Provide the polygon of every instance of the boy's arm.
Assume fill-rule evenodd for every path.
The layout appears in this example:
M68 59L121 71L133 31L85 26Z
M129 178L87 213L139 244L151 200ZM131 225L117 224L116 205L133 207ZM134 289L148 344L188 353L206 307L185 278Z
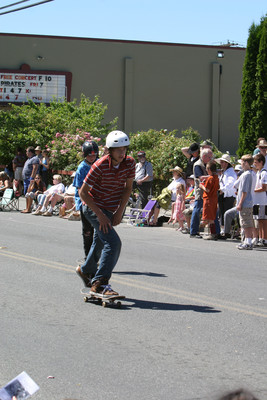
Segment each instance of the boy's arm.
M113 226L119 225L121 222L123 214L124 211L131 193L132 191L132 187L134 179L135 178L128 178L126 181L126 183L123 191L120 205L116 211L115 211L113 219Z
M236 207L237 211L241 211L242 210L242 206L245 199L247 195L247 192L242 192L240 200Z

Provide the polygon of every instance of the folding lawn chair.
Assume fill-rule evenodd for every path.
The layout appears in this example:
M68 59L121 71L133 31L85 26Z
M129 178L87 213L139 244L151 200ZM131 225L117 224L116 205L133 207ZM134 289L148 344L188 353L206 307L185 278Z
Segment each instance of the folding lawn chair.
M127 224L134 225L136 226L140 224L146 224L148 221L149 215L156 203L156 200L149 200L144 209L132 208L131 208L129 213L124 215L124 218L127 222Z
M0 210L3 211L7 210L9 211L16 210L14 211L19 211L19 197L16 197L14 194L14 190L9 188L7 189L5 189L4 193L0 201Z

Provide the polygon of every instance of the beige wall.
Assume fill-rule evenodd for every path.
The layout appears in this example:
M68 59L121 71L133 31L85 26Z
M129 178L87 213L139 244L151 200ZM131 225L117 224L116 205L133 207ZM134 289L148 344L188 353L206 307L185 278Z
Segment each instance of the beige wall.
M228 150L232 153L236 152L238 141L238 128L240 113L242 70L245 54L245 49L182 45L73 38L45 37L41 36L0 34L0 69L19 69L22 64L29 64L32 69L41 70L68 71L72 73L72 87L71 98L79 98L81 93L91 98L98 94L102 102L109 105L105 119L110 120L117 116L119 117L119 127L127 132L153 128L158 129L181 130L191 126L199 131L203 138L211 138L224 151ZM217 50L224 50L224 58L217 59ZM43 56L43 61L37 61L37 56Z

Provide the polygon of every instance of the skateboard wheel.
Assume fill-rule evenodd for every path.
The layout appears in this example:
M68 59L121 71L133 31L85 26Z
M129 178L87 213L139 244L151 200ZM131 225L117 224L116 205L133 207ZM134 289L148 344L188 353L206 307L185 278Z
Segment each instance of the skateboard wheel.
M103 307L107 307L107 302L103 301L102 304Z
M119 300L117 303L117 307L120 308L121 308L121 302Z
M86 295L84 298L84 302L88 302L88 297Z

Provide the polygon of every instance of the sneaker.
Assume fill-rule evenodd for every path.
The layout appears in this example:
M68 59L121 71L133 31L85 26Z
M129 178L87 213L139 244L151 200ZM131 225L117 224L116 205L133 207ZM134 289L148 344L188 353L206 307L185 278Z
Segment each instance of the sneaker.
M112 288L110 284L106 285L102 285L103 291L102 290L103 297L116 296L120 295L117 293L119 292L114 291Z
M32 212L32 215L43 215L43 212L41 210L37 210L34 212Z
M253 246L246 243L243 243L239 245L236 247L240 250L253 250Z
M52 212L48 211L45 212L41 215L45 216L49 216L49 217L53 215Z
M204 236L204 240L214 240L214 241L218 240L217 235L213 234L209 234L211 235Z
M265 245L263 239L259 239L258 243L255 245L258 247L265 247Z
M258 243L258 238L257 240L256 238L252 240L252 245L253 247L257 247Z
M80 277L83 281L85 285L85 287L87 287L91 288L92 286L91 279L91 275L87 274L85 274L81 271L81 267L79 264L77 268L76 267L76 272Z
M100 295L104 298L107 297L113 296L117 296L118 294L119 293L115 292L107 282L108 281L103 279L101 280L97 280L92 283L92 288L91 286L90 294L94 295L96 293Z
M225 234L221 234L217 235L217 239L220 240L224 240L229 239L231 238L231 234L227 233L223 233Z
M193 238L202 239L202 237L199 233L197 234L190 234L190 238Z
M185 234L189 234L189 232L188 228L183 228L185 229L181 230L181 233Z

